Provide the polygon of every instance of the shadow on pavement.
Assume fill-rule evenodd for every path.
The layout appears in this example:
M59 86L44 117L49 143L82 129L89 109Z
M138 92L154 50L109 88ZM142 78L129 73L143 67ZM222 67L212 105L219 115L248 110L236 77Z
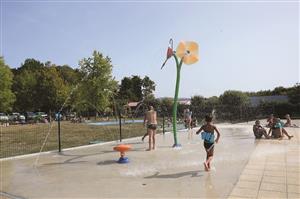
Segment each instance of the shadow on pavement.
M197 170L195 171L190 171L178 173L171 174L159 175L159 172L158 172L153 175L145 177L146 179L155 178L178 178L186 176L190 176L189 175L192 177L200 177L204 175L200 173L202 173L205 171L199 170L201 171Z
M97 163L97 165L107 165L116 164L117 162L117 160L105 160L107 161L102 161Z

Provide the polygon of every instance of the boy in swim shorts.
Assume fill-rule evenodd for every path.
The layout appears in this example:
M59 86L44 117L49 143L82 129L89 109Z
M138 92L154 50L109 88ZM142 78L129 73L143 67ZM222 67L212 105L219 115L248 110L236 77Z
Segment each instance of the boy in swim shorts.
M213 157L214 149L214 144L219 142L220 134L218 130L215 125L212 124L212 117L210 116L205 116L205 118L206 124L200 127L200 129L195 133L198 134L201 132L202 139L204 140L204 147L206 151L207 157L206 155L206 160L204 163L205 171L209 171L211 167L211 162ZM217 134L217 138L215 140L214 137L214 132L215 130Z

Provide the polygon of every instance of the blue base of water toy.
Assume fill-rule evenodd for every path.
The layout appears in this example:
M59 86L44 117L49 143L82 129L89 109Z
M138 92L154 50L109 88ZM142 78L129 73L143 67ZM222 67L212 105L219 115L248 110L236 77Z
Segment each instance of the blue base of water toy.
M175 144L174 143L173 148L182 148L182 145L178 143L179 144Z
M126 157L122 158L121 156L117 162L121 164L128 163L129 163L129 159Z

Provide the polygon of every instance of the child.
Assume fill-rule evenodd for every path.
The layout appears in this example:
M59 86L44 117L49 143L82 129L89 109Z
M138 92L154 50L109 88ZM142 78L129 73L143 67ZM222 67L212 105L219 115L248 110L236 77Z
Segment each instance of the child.
M262 136L263 134L267 140L268 139L270 138L267 133L265 129L260 125L260 121L258 120L256 120L255 123L255 125L253 125L253 132L255 136L256 139L260 139Z
M204 147L207 153L206 160L204 163L205 171L209 171L211 167L210 166L211 161L212 161L214 149L214 143L218 143L220 136L220 134L217 128L212 123L212 117L210 116L205 116L206 125L205 123L196 133L197 134L201 133L202 138L204 141ZM218 132L217 133L217 137L215 141L214 139L214 131ZM204 132L201 132L202 130Z
M272 114L268 117L267 122L269 123L265 126L270 128L274 125L273 124L274 115Z
M284 125L284 127L294 127L298 128L298 126L294 124L292 124L292 122L291 118L289 114L286 114L285 117L287 121L286 122Z

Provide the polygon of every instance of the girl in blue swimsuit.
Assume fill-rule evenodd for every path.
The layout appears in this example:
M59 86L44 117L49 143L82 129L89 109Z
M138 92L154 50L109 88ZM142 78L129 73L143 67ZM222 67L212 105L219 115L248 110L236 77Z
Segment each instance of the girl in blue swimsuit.
M206 160L204 163L205 171L209 171L210 169L210 164L212 160L214 151L214 144L219 142L220 134L218 130L215 125L212 124L212 117L210 116L205 116L206 125L205 123L196 133L197 134L199 134L201 131L201 136L204 141L204 147L206 151L207 157L206 155ZM216 130L217 136L216 140L214 134L214 133Z

